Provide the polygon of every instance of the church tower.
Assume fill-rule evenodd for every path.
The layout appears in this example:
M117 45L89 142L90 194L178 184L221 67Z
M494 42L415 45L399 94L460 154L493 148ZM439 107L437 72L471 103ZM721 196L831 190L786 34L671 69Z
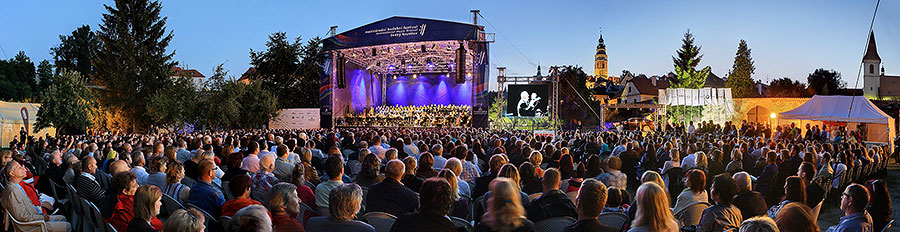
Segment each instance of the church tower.
M608 78L608 72L606 48L604 41L602 37L602 30L599 38L595 56L594 78L597 79L601 78L606 79Z
M865 55L862 60L863 64L863 73L864 83L863 92L865 97L871 99L880 98L880 87L882 74L879 69L881 65L881 59L877 52L876 44L873 31L870 32L868 44Z

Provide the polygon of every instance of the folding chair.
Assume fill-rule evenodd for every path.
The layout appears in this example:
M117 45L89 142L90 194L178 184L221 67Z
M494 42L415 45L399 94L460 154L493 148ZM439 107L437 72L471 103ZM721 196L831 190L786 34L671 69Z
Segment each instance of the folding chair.
M209 232L224 232L225 230L224 225L219 222L217 218L214 217L209 213L205 210L197 206L190 203L186 203L187 207L193 208L198 210L199 211L204 215L205 219L206 231Z
M564 231L566 227L575 223L576 219L567 216L565 217L557 217L544 219L535 223L532 231L539 232L560 232Z
M458 229L460 227L465 228L465 231L473 231L474 228L472 224L471 224L465 219L464 219L457 217L450 216L450 218L451 220Z
M599 214L598 220L603 224L610 227L618 229L622 229L629 220L628 215L618 212L607 212Z

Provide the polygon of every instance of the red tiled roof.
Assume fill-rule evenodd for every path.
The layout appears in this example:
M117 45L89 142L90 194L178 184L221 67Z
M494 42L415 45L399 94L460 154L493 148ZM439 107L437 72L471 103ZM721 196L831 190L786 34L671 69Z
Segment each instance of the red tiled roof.
M657 84L655 87L652 83L652 81L650 78L638 77L634 77L631 81L640 94L658 95L658 90L668 88L669 84L668 80L657 80Z
M256 68L252 67L250 67L244 72L238 80L240 80L249 79L252 74L256 71Z
M184 69L177 67L173 67L171 71L173 76L182 76L197 77L201 77L201 78L205 77L205 76L195 69Z

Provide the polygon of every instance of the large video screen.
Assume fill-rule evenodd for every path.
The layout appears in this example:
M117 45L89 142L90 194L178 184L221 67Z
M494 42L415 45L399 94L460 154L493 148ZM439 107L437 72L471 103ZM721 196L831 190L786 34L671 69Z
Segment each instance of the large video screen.
M545 117L549 116L549 95L550 93L548 84L529 84L525 85L508 85L507 88L508 93L507 110L507 115L515 117Z

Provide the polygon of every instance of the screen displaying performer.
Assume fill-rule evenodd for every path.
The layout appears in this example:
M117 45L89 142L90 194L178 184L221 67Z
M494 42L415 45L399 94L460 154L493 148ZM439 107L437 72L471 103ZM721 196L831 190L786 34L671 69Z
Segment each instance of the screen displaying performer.
M530 84L526 85L507 85L508 94L507 109L507 114L516 117L545 117L549 116L549 85L545 84Z

